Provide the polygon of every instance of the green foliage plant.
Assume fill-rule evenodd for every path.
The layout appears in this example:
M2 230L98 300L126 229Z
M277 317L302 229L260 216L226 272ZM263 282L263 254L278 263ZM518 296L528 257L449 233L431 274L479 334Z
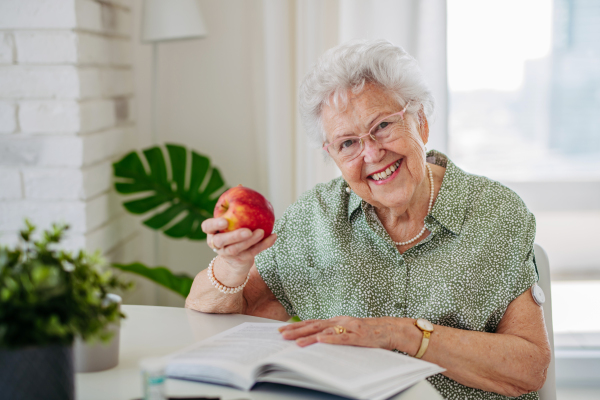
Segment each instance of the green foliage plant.
M138 262L135 262L130 264L113 264L112 266L122 271L137 274L153 281L175 292L184 298L186 298L190 291L194 279L188 275L183 273L179 274L174 273L165 267L148 267Z
M147 214L143 224L154 230L160 231L172 238L186 238L190 240L206 240L206 235L201 228L201 222L212 217L215 205L221 193L228 189L218 169L211 165L209 158L194 151L188 151L184 146L166 143L165 147L155 146L144 150L140 153L133 150L113 165L116 192L130 197L123 204L126 210L136 215ZM194 278L184 274L175 274L166 267L148 267L138 262L130 264L113 264L113 267L145 277L177 293L183 297L187 297Z
M173 144L166 144L166 153L169 157L169 164L165 160L164 152L158 145L142 151L148 169L144 166L139 153L133 150L113 165L116 191L121 194L128 195L136 194L138 196L123 203L125 209L134 214L144 214L149 213L150 217L142 222L153 230L160 230L166 235L173 238L187 238L191 240L205 240L207 235L201 229L201 222L212 217L215 206L219 196L227 188L219 170L211 166L209 158L194 151L188 152L185 147Z
M119 290L127 290L131 285L112 274L98 253L90 254L82 250L75 254L58 249L59 244L69 226L53 224L52 228L43 232L40 239L34 240L35 227L26 221L27 228L20 232L21 243L13 248L0 245L0 348L14 349L28 346L69 345L78 334L83 340L101 339L108 340L112 335L104 328L125 316L119 311L118 304L106 301L107 294Z

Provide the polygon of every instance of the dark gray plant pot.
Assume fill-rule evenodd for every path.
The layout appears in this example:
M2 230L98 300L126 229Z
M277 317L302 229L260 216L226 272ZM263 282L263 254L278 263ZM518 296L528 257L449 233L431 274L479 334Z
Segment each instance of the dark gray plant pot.
M0 400L8 399L13 400L31 400L36 399L55 400L74 400L74 375L72 346L63 346L54 345L42 347L30 347L14 350L0 349Z

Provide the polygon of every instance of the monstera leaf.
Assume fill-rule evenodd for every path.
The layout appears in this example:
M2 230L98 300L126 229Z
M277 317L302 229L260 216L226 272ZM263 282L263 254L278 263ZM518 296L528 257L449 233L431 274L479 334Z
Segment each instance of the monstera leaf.
M152 147L142 151L147 166L145 166L138 152L132 151L113 165L116 180L115 187L118 193L129 195L137 194L136 198L123 202L124 207L133 214L150 214L143 222L146 226L156 230L161 230L168 236L175 238L187 238L193 240L203 240L207 236L201 229L201 223L206 219L212 217L214 208L220 194L227 189L218 169L211 166L209 158L193 151L189 152L185 147L173 144L166 144L166 150L168 155L170 168L167 168L163 150L159 147Z
M193 278L186 274L176 274L172 272L167 268L163 267L148 267L140 263L136 262L129 264L112 264L112 266L125 272L133 273L147 278L171 290L185 298L188 296L193 282Z

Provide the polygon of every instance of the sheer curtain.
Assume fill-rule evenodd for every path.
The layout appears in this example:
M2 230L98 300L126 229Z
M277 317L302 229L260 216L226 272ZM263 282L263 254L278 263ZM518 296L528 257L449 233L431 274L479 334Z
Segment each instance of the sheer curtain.
M447 88L446 65L446 0L438 0L263 0L264 72L262 83L264 89L265 167L268 178L269 194L278 216L305 191L320 182L325 182L341 174L334 163L326 160L320 149L316 149L308 142L297 113L297 92L300 81L323 52L336 45L355 38L373 39L383 38L403 47L418 60L431 87L437 102L434 120L430 125L430 141L427 147L447 151Z

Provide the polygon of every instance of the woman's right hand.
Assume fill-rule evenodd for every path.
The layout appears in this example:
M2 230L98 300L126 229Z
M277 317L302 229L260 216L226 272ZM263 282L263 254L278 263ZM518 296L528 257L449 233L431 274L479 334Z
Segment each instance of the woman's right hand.
M246 276L254 263L254 259L257 254L273 245L276 239L276 234L272 234L268 237L263 239L264 233L263 229L258 229L253 232L249 229L243 228L228 232L218 233L218 231L228 228L228 221L224 218L210 218L202 222L202 229L207 235L207 242L210 247L217 250L219 257L228 264L235 272Z

